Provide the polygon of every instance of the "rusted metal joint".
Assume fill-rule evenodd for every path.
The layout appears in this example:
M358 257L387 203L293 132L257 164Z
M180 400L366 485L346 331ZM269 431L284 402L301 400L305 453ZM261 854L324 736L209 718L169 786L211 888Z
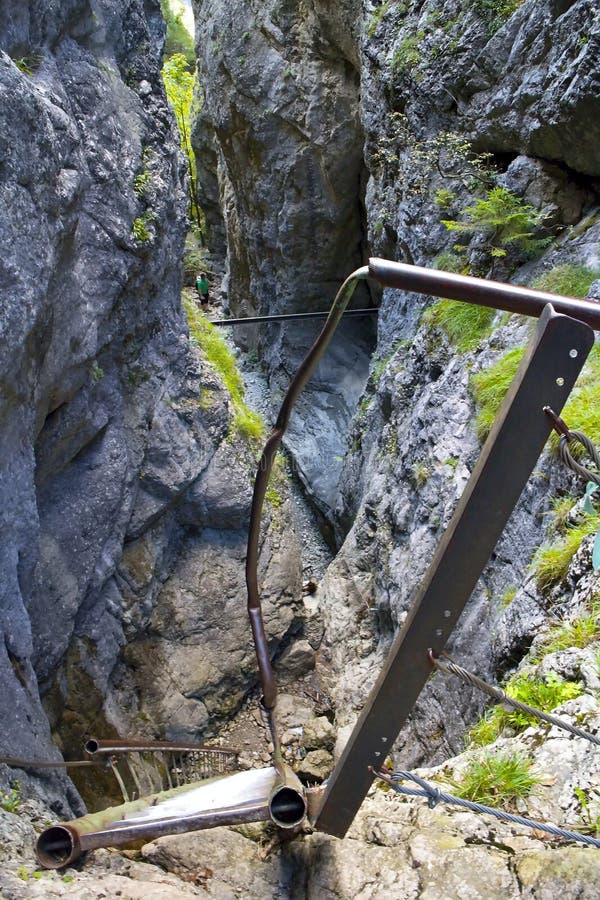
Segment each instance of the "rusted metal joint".
M563 419L554 412L550 406L544 406L543 409L544 413L551 419L555 432L560 436L565 436L569 440L571 436L571 432L568 426Z

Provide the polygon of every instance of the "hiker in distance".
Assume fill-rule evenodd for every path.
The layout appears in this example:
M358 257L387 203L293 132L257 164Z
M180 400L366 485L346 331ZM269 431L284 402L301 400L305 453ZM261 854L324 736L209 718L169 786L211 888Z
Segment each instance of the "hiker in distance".
M209 291L207 278L205 272L201 272L197 277L196 284L197 291L200 302L202 308L207 308L209 301Z

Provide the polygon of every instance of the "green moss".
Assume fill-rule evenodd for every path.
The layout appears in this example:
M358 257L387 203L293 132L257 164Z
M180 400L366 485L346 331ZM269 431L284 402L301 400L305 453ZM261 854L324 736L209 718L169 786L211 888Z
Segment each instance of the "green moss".
M258 439L264 437L264 424L260 416L249 408L244 401L244 386L234 356L217 330L199 311L191 299L185 298L185 306L191 338L201 349L204 356L217 373L230 396L234 411L230 428L245 438Z
M494 309L452 300L441 299L436 302L424 312L421 321L425 324L441 329L446 335L452 345L456 347L459 353L464 353L476 347L483 338L490 334L495 313Z
M482 442L488 436L495 418L505 396L514 378L526 348L515 348L506 354L490 367L472 376L470 380L470 388L479 409L476 425L478 437Z
M554 543L540 547L533 558L532 567L538 589L543 593L556 586L566 578L573 557L579 548L583 539L589 535L597 532L600 525L600 516L595 515L585 517L580 524L567 527L562 537Z
M365 27L366 32L370 38L373 38L378 26L392 5L395 0L384 0L384 2L376 9L372 13ZM406 8L404 4L399 5L405 8L400 11L406 12Z
M532 283L533 288L540 290L577 298L586 298L592 282L600 278L600 272L581 265L565 264L552 269L535 279Z
M458 780L449 782L454 793L461 798L491 806L507 809L513 808L518 800L527 798L540 780L533 770L531 761L519 754L503 752L504 753L487 754L479 758L472 759Z
M583 690L578 683L561 679L554 675L549 675L544 678L536 678L530 675L517 673L508 680L504 689L510 697L544 712L549 712L568 700L579 696ZM539 720L533 716L521 711L495 705L468 734L468 742L474 746L483 746L496 740L505 729L509 728L518 733L533 725L539 724Z
M518 590L517 586L510 586L502 593L498 600L500 608L505 609L511 604L514 599L516 595Z

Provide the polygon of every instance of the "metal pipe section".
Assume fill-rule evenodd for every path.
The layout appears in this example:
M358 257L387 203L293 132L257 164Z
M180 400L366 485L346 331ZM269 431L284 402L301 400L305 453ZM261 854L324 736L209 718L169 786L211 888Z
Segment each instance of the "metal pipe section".
M178 834L225 825L234 825L271 819L279 827L289 829L298 827L306 817L307 804L304 789L291 769L284 764L282 776L275 768L253 770L189 785L156 794L71 821L51 826L40 834L35 849L41 866L58 869L71 864L87 851L103 847L114 847L145 843L165 835Z
M238 325L257 324L280 321L312 319L318 319L327 318L330 313L329 309L328 311L321 311L301 313L279 314L265 316L261 316L215 320L210 320L210 324L217 326L229 326ZM346 309L343 313L343 318L361 317L377 315L379 311L379 307L372 307L361 309Z
M205 751L238 755L239 751L232 748L185 742L173 742L136 739L114 740L101 740L91 737L86 742L84 746L85 751L92 756L97 754L112 755L121 753L163 751L180 752L201 752Z
M323 328L291 381L272 432L267 441L259 463L253 491L246 560L247 606L256 652L260 678L263 693L261 702L267 714L274 751L274 763L281 774L283 761L279 744L274 713L277 691L263 619L258 582L258 565L261 516L274 460L287 427L293 406L323 355L352 296L358 281L366 279L369 273L368 267L364 266L350 275L339 289Z
M600 331L600 303L588 299L584 300L535 290L529 288L436 270L371 257L369 261L369 277L386 286L480 305L539 318L547 305L551 303L555 310L585 323L595 330Z

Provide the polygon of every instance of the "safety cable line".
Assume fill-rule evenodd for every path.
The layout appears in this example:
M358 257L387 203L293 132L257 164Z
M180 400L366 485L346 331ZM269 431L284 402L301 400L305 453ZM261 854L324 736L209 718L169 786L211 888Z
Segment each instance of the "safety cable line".
M433 652L429 650L429 657L434 667L444 672L453 674L465 682L477 688L499 702L526 713L549 724L586 740L597 746L600 746L600 738L566 722L554 716L536 709L513 698L500 688L492 686L475 675L457 664L448 657L443 658L434 656Z
M263 316L233 318L214 320L209 320L210 324L216 326L225 326L259 324L269 322L279 321L315 319L323 319L329 316L330 310L322 311L298 313L278 314ZM346 309L342 314L342 318L362 317L376 315L380 312L378 307L372 307L360 309Z
M491 815L499 820L523 826L547 833L554 836L579 842L595 848L600 848L600 840L550 824L540 822L515 814L447 794L432 786L415 774L404 771L397 771L390 773L370 768L375 776L389 785L396 793L411 796L426 797L430 808L434 808L439 802L456 805L474 812ZM408 780L420 786L421 790L400 786L397 781Z
M600 454L591 440L583 432L576 430L571 430L562 418L555 413L548 405L542 409L552 419L554 428L559 437L559 454L564 464L572 471L587 481L600 486ZM586 450L588 455L595 465L598 472L592 472L576 460L571 453L568 445L573 443L578 443Z
M13 757L0 757L0 763L15 768L59 768L76 767L99 766L105 766L107 761L103 760L60 761L42 760L29 760Z

